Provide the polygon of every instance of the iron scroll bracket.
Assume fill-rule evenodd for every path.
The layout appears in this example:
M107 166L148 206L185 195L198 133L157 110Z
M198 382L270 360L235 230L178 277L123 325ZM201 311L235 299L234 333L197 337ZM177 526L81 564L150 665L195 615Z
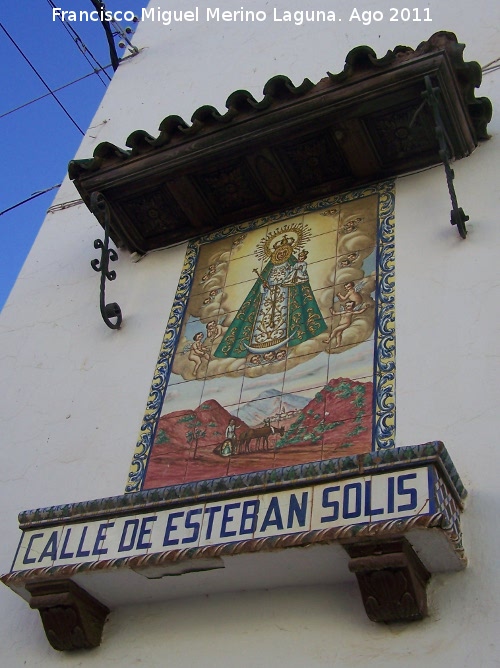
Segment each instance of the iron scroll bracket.
M109 269L109 262L118 260L118 254L113 248L109 248L109 224L110 218L109 207L102 193L98 192L91 193L90 207L92 212L103 227L105 232L104 241L97 239L94 242L94 249L101 249L101 258L92 260L90 264L95 271L101 273L100 288L100 311L105 324L111 329L119 329L122 322L122 311L116 302L105 304L105 287L106 279L113 281L116 277L116 272Z
M425 76L425 84L426 90L422 93L423 99L427 102L431 109L433 114L435 125L435 132L439 145L439 155L443 163L445 170L448 189L452 205L451 216L450 221L452 225L456 225L460 235L465 240L467 231L465 223L469 220L469 216L464 213L463 209L459 207L453 181L455 176L450 164L451 157L446 139L446 133L439 109L439 103L440 87L433 87L429 76Z

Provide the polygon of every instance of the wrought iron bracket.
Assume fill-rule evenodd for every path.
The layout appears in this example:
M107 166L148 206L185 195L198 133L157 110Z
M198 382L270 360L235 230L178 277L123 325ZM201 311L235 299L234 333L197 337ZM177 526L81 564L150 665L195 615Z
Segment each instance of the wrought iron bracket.
M110 217L108 204L101 192L94 192L91 196L90 207L92 212L103 226L105 234L104 241L97 239L94 242L94 249L101 249L101 258L92 260L90 264L94 270L101 273L100 288L100 311L105 324L112 329L119 329L122 322L122 311L116 302L105 304L105 285L106 279L113 281L116 277L116 272L109 269L109 261L115 261L119 258L117 252L113 249L109 247L109 221Z
M450 160L451 156L448 148L449 144L447 141L445 128L441 116L439 108L439 103L440 87L433 87L429 76L425 76L425 85L426 89L422 94L424 99L430 107L433 114L435 125L435 132L439 145L439 155L444 164L448 189L452 205L451 216L450 221L452 225L456 225L461 237L465 240L467 233L465 223L469 220L469 216L464 213L463 209L459 207L453 182L454 178L454 172L450 165Z

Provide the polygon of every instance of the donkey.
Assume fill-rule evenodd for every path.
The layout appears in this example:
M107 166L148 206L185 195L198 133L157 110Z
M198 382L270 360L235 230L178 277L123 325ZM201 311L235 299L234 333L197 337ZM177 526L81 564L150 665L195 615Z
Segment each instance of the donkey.
M256 450L264 449L269 450L269 437L275 434L284 435L285 429L283 426L276 428L271 425L265 425L261 427L249 428L240 434L239 445L239 452L251 452L250 442L256 439Z

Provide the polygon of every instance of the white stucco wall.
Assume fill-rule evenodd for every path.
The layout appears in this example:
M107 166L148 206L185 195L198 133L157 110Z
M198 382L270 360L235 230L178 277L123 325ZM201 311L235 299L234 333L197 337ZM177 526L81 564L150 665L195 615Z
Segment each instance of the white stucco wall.
M462 523L470 567L459 574L434 576L429 587L431 615L421 623L388 627L371 623L365 616L356 585L235 593L114 611L105 627L103 645L90 653L58 654L48 645L37 613L7 588L0 589L2 665L11 667L64 665L177 666L355 666L494 666L500 663L496 634L500 620L497 517L499 501L496 443L498 419L498 249L500 245L498 165L499 120L496 113L489 128L493 138L455 166L458 201L471 218L466 242L448 223L450 204L442 167L397 180L396 196L397 364L397 446L443 439L470 494ZM135 265L123 251L116 266L118 280L107 285L107 299L121 304L125 323L118 333L105 328L98 310L98 277L88 264L97 254L92 244L102 231L83 205L49 214L0 319L2 398L0 406L2 434L0 571L8 572L19 536L16 515L23 509L122 494L167 317L183 260L184 246L152 254ZM143 52L120 66L76 157L89 157L95 145L105 140L123 146L128 134L141 127L156 136L158 123L169 113L189 118L198 105L211 104L223 111L226 98L233 90L246 88L259 100L264 83L275 74L287 74L296 85L306 76L316 83L327 71L340 72L348 50L360 44L370 44L379 57L398 44L417 45L439 29L452 30L466 46L465 59L486 64L500 57L500 5L492 0L431 0L407 5L430 9L432 22L379 22L366 26L346 21L355 2L338 1L334 8L344 20L334 24L225 23L161 25L149 22L139 26L135 40ZM499 70L486 74L480 91L500 109ZM298 0L268 4L251 1L245 8L306 9ZM71 182L65 181L54 203L71 201L78 196ZM395 1L365 1L358 9L388 11ZM172 9L191 8L180 0Z

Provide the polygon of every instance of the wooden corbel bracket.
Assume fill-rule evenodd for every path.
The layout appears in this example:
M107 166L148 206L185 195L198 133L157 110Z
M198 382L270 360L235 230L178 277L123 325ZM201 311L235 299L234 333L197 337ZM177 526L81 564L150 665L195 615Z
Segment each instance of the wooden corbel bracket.
M406 539L402 538L394 541L346 545L345 547L350 557L349 568L356 576L367 615L373 621L382 622L412 621L421 619L427 615L427 601L426 588L430 575Z
M27 583L26 588L31 595L29 603L31 608L38 610L43 624L47 639L53 648L59 651L94 648L100 645L104 623L109 612L108 608L93 597L71 580L55 580L49 581Z

